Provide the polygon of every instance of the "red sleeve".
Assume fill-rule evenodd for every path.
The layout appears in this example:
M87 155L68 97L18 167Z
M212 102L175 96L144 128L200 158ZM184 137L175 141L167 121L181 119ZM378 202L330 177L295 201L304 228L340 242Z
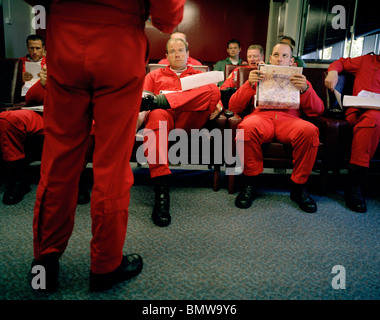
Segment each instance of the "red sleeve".
M185 5L186 0L150 0L150 14L152 18L152 24L161 31L165 33L171 33L178 24L182 21L183 17L184 3Z
M40 81L37 81L27 92L25 97L25 101L27 105L43 105L44 98L45 92L45 88L41 85Z
M358 70L359 69L362 62L363 57L361 55L360 57L352 58L341 58L337 60L330 64L328 71L336 70L339 74L343 71L344 71L355 74Z
M307 83L309 85L309 89L307 91L302 94L300 94L300 105L303 111L306 115L311 117L321 115L324 111L324 106L322 101L317 94L308 80Z
M254 89L250 86L248 81L246 81L231 97L229 101L229 109L235 113L242 113L248 105L249 106L253 106L254 104L254 97L256 93L256 85Z

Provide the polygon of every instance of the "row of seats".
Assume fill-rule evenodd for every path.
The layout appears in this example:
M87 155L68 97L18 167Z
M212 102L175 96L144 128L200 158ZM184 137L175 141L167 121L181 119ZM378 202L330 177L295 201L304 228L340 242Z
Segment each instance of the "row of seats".
M343 112L336 112L336 99L324 85L324 80L327 74L327 68L304 68L303 73L312 84L314 89L322 100L326 108L325 113L321 116L304 119L313 122L320 130L320 144L314 170L320 171L320 193L326 193L330 173L335 174L339 173L340 169L347 167L352 137L352 130L344 119ZM20 96L16 93L19 89L20 65L17 59L1 59L0 64L1 71L0 78L0 102L2 110L9 109L20 104ZM292 169L292 149L290 145L285 145L277 141L262 145L265 168L286 169ZM239 124L242 120L242 115L235 114L227 118L225 114L221 114L215 119L206 123L205 128L210 130L217 128L223 133L225 129L231 129L234 135ZM40 137L28 136L26 142L26 153L31 161L39 160L43 141ZM351 94L354 77L349 74L340 74L336 89L344 94ZM216 163L212 157L209 161L209 167L214 169L213 189L216 191L220 189L220 177L221 167L226 163ZM247 79L251 68L238 68L237 83L238 89ZM235 193L235 175L228 175L228 193ZM377 167L380 162L380 147L372 160L371 165ZM131 161L136 161L136 151L142 143L141 139L136 139L135 145ZM147 64L147 72L165 66L157 64ZM225 74L226 78L237 66L227 65ZM209 71L209 66L196 66L203 71ZM236 154L234 139L231 146L231 153ZM210 134L209 139L214 139Z

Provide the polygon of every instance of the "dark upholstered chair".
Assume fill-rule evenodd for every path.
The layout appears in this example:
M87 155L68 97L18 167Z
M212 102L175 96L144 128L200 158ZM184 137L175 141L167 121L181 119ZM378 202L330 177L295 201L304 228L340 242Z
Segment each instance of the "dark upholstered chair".
M321 184L319 189L321 193L325 193L327 189L328 172L337 170L340 163L339 153L337 147L339 135L347 125L346 121L328 117L326 109L326 115L315 117L305 117L305 119L315 124L320 129L320 144L316 161L313 169L320 171ZM292 149L290 145L283 144L277 141L269 143L264 143L262 146L264 161L264 168L287 169L293 169L293 164ZM314 68L304 68L303 73L312 84L314 89L321 99L326 107L327 103L327 92L324 85L324 81L326 74L326 69ZM241 115L236 114L228 120L228 127L235 132L239 124L244 116L250 113L251 110L247 110ZM253 69L249 68L240 68L238 72L238 88L248 79L249 72ZM234 193L234 175L228 175L229 182L228 187L229 193ZM232 151L235 155L235 143L233 143Z
M200 158L199 160L199 164L207 164L209 168L214 168L213 189L217 192L220 188L220 171L223 164L222 158L221 161L216 161L213 156L213 149L211 149L209 153L206 155L199 153ZM227 126L227 117L223 114L221 114L211 121L209 120L203 128L206 129L210 132L214 129L218 129L221 133L223 139L223 133ZM131 161L139 164L136 156L137 150L143 145L142 136L139 132L142 126L136 134L136 139L131 157ZM167 65L155 64L147 64L147 71L149 72L157 68L163 68ZM205 66L193 66L194 69L200 70L206 72L209 70L209 66ZM214 138L211 134L207 134L207 139L209 139L210 146L213 147L214 142ZM169 142L169 149L174 143L176 142ZM189 163L191 163L190 160L191 155L189 151ZM189 139L189 147L190 149L191 139Z
M225 65L225 79L227 79L230 74L238 67L240 66L238 65L229 64Z
M23 83L22 78L23 65L21 59L0 59L0 111L8 110L16 108L20 108L23 103L24 99L21 95Z

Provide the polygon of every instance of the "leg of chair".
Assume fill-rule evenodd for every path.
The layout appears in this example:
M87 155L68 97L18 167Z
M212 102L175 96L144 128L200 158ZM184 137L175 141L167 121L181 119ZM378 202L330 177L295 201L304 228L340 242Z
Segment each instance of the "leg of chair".
M215 165L214 168L214 188L213 186L214 191L219 191L220 187L220 167L222 166L218 165Z
M228 178L228 190L229 194L233 194L234 192L234 175L229 175Z

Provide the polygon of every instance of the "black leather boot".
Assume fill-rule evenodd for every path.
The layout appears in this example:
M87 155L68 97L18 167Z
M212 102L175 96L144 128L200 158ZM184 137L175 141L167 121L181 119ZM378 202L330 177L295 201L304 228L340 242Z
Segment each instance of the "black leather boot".
M145 91L144 90L144 95L141 102L140 108L140 112L145 111L149 111L157 109L168 109L171 107L170 106L166 98L163 94L156 95L152 93Z
M153 210L152 215L152 219L155 224L160 227L164 227L169 225L171 221L171 217L169 212L170 204L169 186L168 185L167 176L161 176L153 179L155 186L155 201Z
M25 159L22 159L14 161L8 161L4 162L5 164L6 181L5 190L3 197L3 203L7 205L13 205L19 203L23 198L26 194L30 192L30 185L26 173L27 164Z
M306 189L304 185L305 184L297 184L293 182L292 181L292 186L291 191L290 198L297 203L302 210L308 213L315 213L317 210L317 206L315 202L311 197L309 193Z
M368 170L368 168L360 166L350 164L348 171L348 183L346 188L344 191L344 196L345 202L348 208L356 212L365 213L367 210L366 202L364 197L362 193L362 184Z
M256 191L254 185L255 181L255 177L253 176L249 176L243 175L243 187L239 193L235 200L235 205L239 208L245 209L250 207L252 204Z
M117 269L111 272L104 274L96 274L91 271L90 274L90 291L95 292L104 291L111 288L115 285L124 281L126 281L138 275L142 271L143 265L143 261L140 255L136 254L130 254L123 257L121 264Z

